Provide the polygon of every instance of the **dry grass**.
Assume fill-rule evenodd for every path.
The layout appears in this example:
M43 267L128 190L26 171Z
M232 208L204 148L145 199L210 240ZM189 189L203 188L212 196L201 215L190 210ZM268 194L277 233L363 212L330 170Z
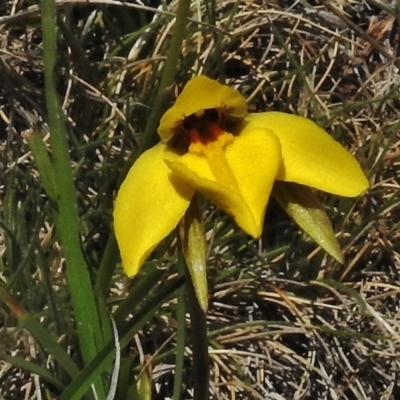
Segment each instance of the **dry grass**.
M180 85L193 74L205 73L215 78L222 77L245 94L253 111L274 110L292 112L314 119L355 154L370 178L371 189L356 201L323 196L347 260L343 266L326 256L271 204L264 238L257 243L233 229L225 217L211 207L206 214L210 237L210 287L211 306L208 314L212 371L211 390L215 399L394 399L400 397L400 317L399 310L400 288L400 208L399 49L399 22L390 1L255 1L229 2L218 2L215 14L200 3L194 3L178 79ZM125 153L129 153L140 140L165 55L165 45L172 23L168 13L155 12L153 20L136 9L129 15L131 25L124 26L123 6L116 1L70 2L62 9L67 23L62 32L79 35L80 47L74 48L72 38L61 41L60 69L63 79L59 86L71 133L71 153L77 166L76 175L85 248L95 270L110 228L112 200ZM13 14L6 25L0 20L0 131L2 223L1 279L29 310L48 322L45 304L48 285L57 285L59 298L63 298L63 268L49 216L49 206L43 196L28 148L20 133L34 126L44 127L45 112L41 37L34 6L25 14L32 1L10 2L0 7L0 15ZM129 352L151 361L155 387L154 398L165 399L171 394L172 370L175 327L174 302L164 305L156 319L133 341ZM26 331L15 326L15 320L2 309L0 354L16 354L46 362ZM2 362L0 369L1 395L4 399L32 398L44 389L37 377ZM127 290L118 275L111 301L117 301ZM36 252L51 262L49 274L42 272L46 263L28 259ZM190 398L190 371L188 367L186 397ZM190 349L186 361L190 365ZM174 12L174 3L167 9Z

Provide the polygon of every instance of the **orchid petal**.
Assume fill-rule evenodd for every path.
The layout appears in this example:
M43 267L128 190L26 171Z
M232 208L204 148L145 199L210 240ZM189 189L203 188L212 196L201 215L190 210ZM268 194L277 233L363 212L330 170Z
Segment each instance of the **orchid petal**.
M248 123L242 134L249 130L253 130L256 126L271 129L280 140L282 152L282 165L275 179L303 184L334 194L351 197L357 196L368 188L368 181L355 158L343 147L321 128L311 121L302 117L279 112L264 112L266 113L250 114L246 117Z
M224 149L224 156L231 174L236 179L237 189L222 179L218 179L207 158L189 152L181 157L172 157L166 158L166 162L174 173L201 192L225 212L233 217L238 225L249 234L256 238L261 235L265 211L276 174L281 163L281 155L279 141L268 129L256 129L242 134L235 138L233 142Z
M180 180L173 176L163 159L169 151L164 144L159 144L142 154L132 167L120 188L116 199L114 211L114 228L121 254L123 267L128 276L134 276L156 245L172 231L184 214L194 193L194 189L184 184Z
M188 82L172 107L165 113L161 119L158 132L163 142L167 142L173 136L174 132L181 121L185 118L199 111L210 109L217 109L228 116L237 117L244 117L247 113L247 104L245 99L237 90L221 84L205 76L196 76Z

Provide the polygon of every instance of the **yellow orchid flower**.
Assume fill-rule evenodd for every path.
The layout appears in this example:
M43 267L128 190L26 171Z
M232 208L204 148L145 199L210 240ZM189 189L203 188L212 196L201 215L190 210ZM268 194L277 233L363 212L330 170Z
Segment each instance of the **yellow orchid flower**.
M162 117L158 130L162 141L142 154L130 170L117 195L114 213L114 229L121 253L123 267L128 276L134 276L156 245L173 230L184 215L196 191L201 192L235 220L238 226L256 239L261 236L266 207L275 180L298 183L334 194L351 197L358 195L368 188L368 182L358 163L350 153L313 122L302 117L279 112L247 113L246 100L238 91L204 76L196 76L188 82L174 104Z

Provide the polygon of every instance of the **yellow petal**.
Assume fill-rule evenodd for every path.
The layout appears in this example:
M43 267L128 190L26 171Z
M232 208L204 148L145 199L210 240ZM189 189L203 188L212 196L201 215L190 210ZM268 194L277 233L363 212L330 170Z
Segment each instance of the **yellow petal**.
M229 174L225 171L221 174L222 178L215 175L215 169L204 156L188 153L181 157L167 157L166 162L174 173L208 197L220 208L235 219L236 223L247 233L256 238L260 236L262 231L265 210L276 174L280 165L281 155L279 141L271 132L265 129L257 129L236 137L232 143L226 146L223 156L230 170ZM233 185L229 182L224 181L223 177L229 177L230 171L236 181L237 185Z
M142 154L130 170L117 195L114 211L114 228L121 254L123 267L128 276L134 276L156 245L172 231L184 214L195 191L172 176L171 172L163 160L164 156L169 152L164 144L159 144Z
M261 126L272 130L279 139L282 151L282 165L277 175L277 180L295 182L316 188L334 194L351 197L357 196L369 187L368 181L356 159L341 145L337 142L327 133L313 122L303 117L277 112L265 112L267 113L250 114L245 118L249 123L243 131L252 130L256 126Z
M163 142L167 142L172 136L177 125L185 118L201 110L217 108L225 114L234 117L244 117L247 113L247 104L245 99L237 90L221 84L205 76L200 75L193 78L188 82L172 107L165 113L161 119L158 132Z

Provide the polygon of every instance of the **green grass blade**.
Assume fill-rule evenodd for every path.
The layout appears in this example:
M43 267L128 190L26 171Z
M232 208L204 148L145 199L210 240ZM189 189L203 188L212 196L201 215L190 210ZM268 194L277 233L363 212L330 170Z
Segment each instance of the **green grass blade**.
M124 301L123 301L115 312L113 316L118 326L119 325L123 324L124 320L127 316L133 309L138 307L138 305L150 292L156 283L162 280L164 275L165 275L165 271L158 269L155 265L147 269L145 275L138 280L137 284L133 286L129 294Z
M182 50L182 43L185 37L187 24L191 0L180 0L178 6L177 15L171 40L167 55L167 58L158 91L158 95L146 126L144 138L141 147L141 152L154 145L154 139L159 121L165 111L166 101L168 94L167 88L174 83L180 55Z
M45 348L67 373L73 378L77 376L79 372L79 369L67 353L57 341L55 337L43 327L43 325L38 322L36 318L29 313L11 296L7 292L4 288L0 286L0 299L12 312L17 318L19 323L26 328L43 348Z
M56 191L56 181L49 154L47 150L41 134L37 129L32 129L25 137L32 153L34 160L38 170L42 185L51 201L56 202L57 198Z
M106 298L108 293L117 262L119 255L119 251L114 232L111 232L108 239L101 261L99 269L97 273L95 285L97 294L103 296L101 297Z
M153 316L160 308L163 303L167 301L170 297L183 283L183 279L175 279L160 289L149 301L145 303L132 319L120 329L120 346L122 351L132 338ZM86 393L90 386L91 382L103 372L108 364L111 363L114 357L114 340L108 342L104 348L99 353L96 357L65 390L58 400L78 400ZM134 309L135 304L132 304L132 309Z
M23 358L11 356L0 352L0 359L19 369L23 369L24 371L28 371L41 377L41 378L49 383L59 390L62 390L64 386L63 383L52 375L49 370Z
M96 356L98 349L103 348L103 338L100 320L88 271L88 267L83 256L80 241L79 219L76 202L76 197L68 145L68 135L65 124L57 93L56 70L57 52L57 37L55 5L54 0L42 0L42 20L44 51L46 100L51 138L51 145L53 157L53 168L56 179L56 188L58 203L58 212L56 223L66 259L68 279L80 344L80 349L86 365ZM106 391L99 379L96 390L100 397L105 397Z

